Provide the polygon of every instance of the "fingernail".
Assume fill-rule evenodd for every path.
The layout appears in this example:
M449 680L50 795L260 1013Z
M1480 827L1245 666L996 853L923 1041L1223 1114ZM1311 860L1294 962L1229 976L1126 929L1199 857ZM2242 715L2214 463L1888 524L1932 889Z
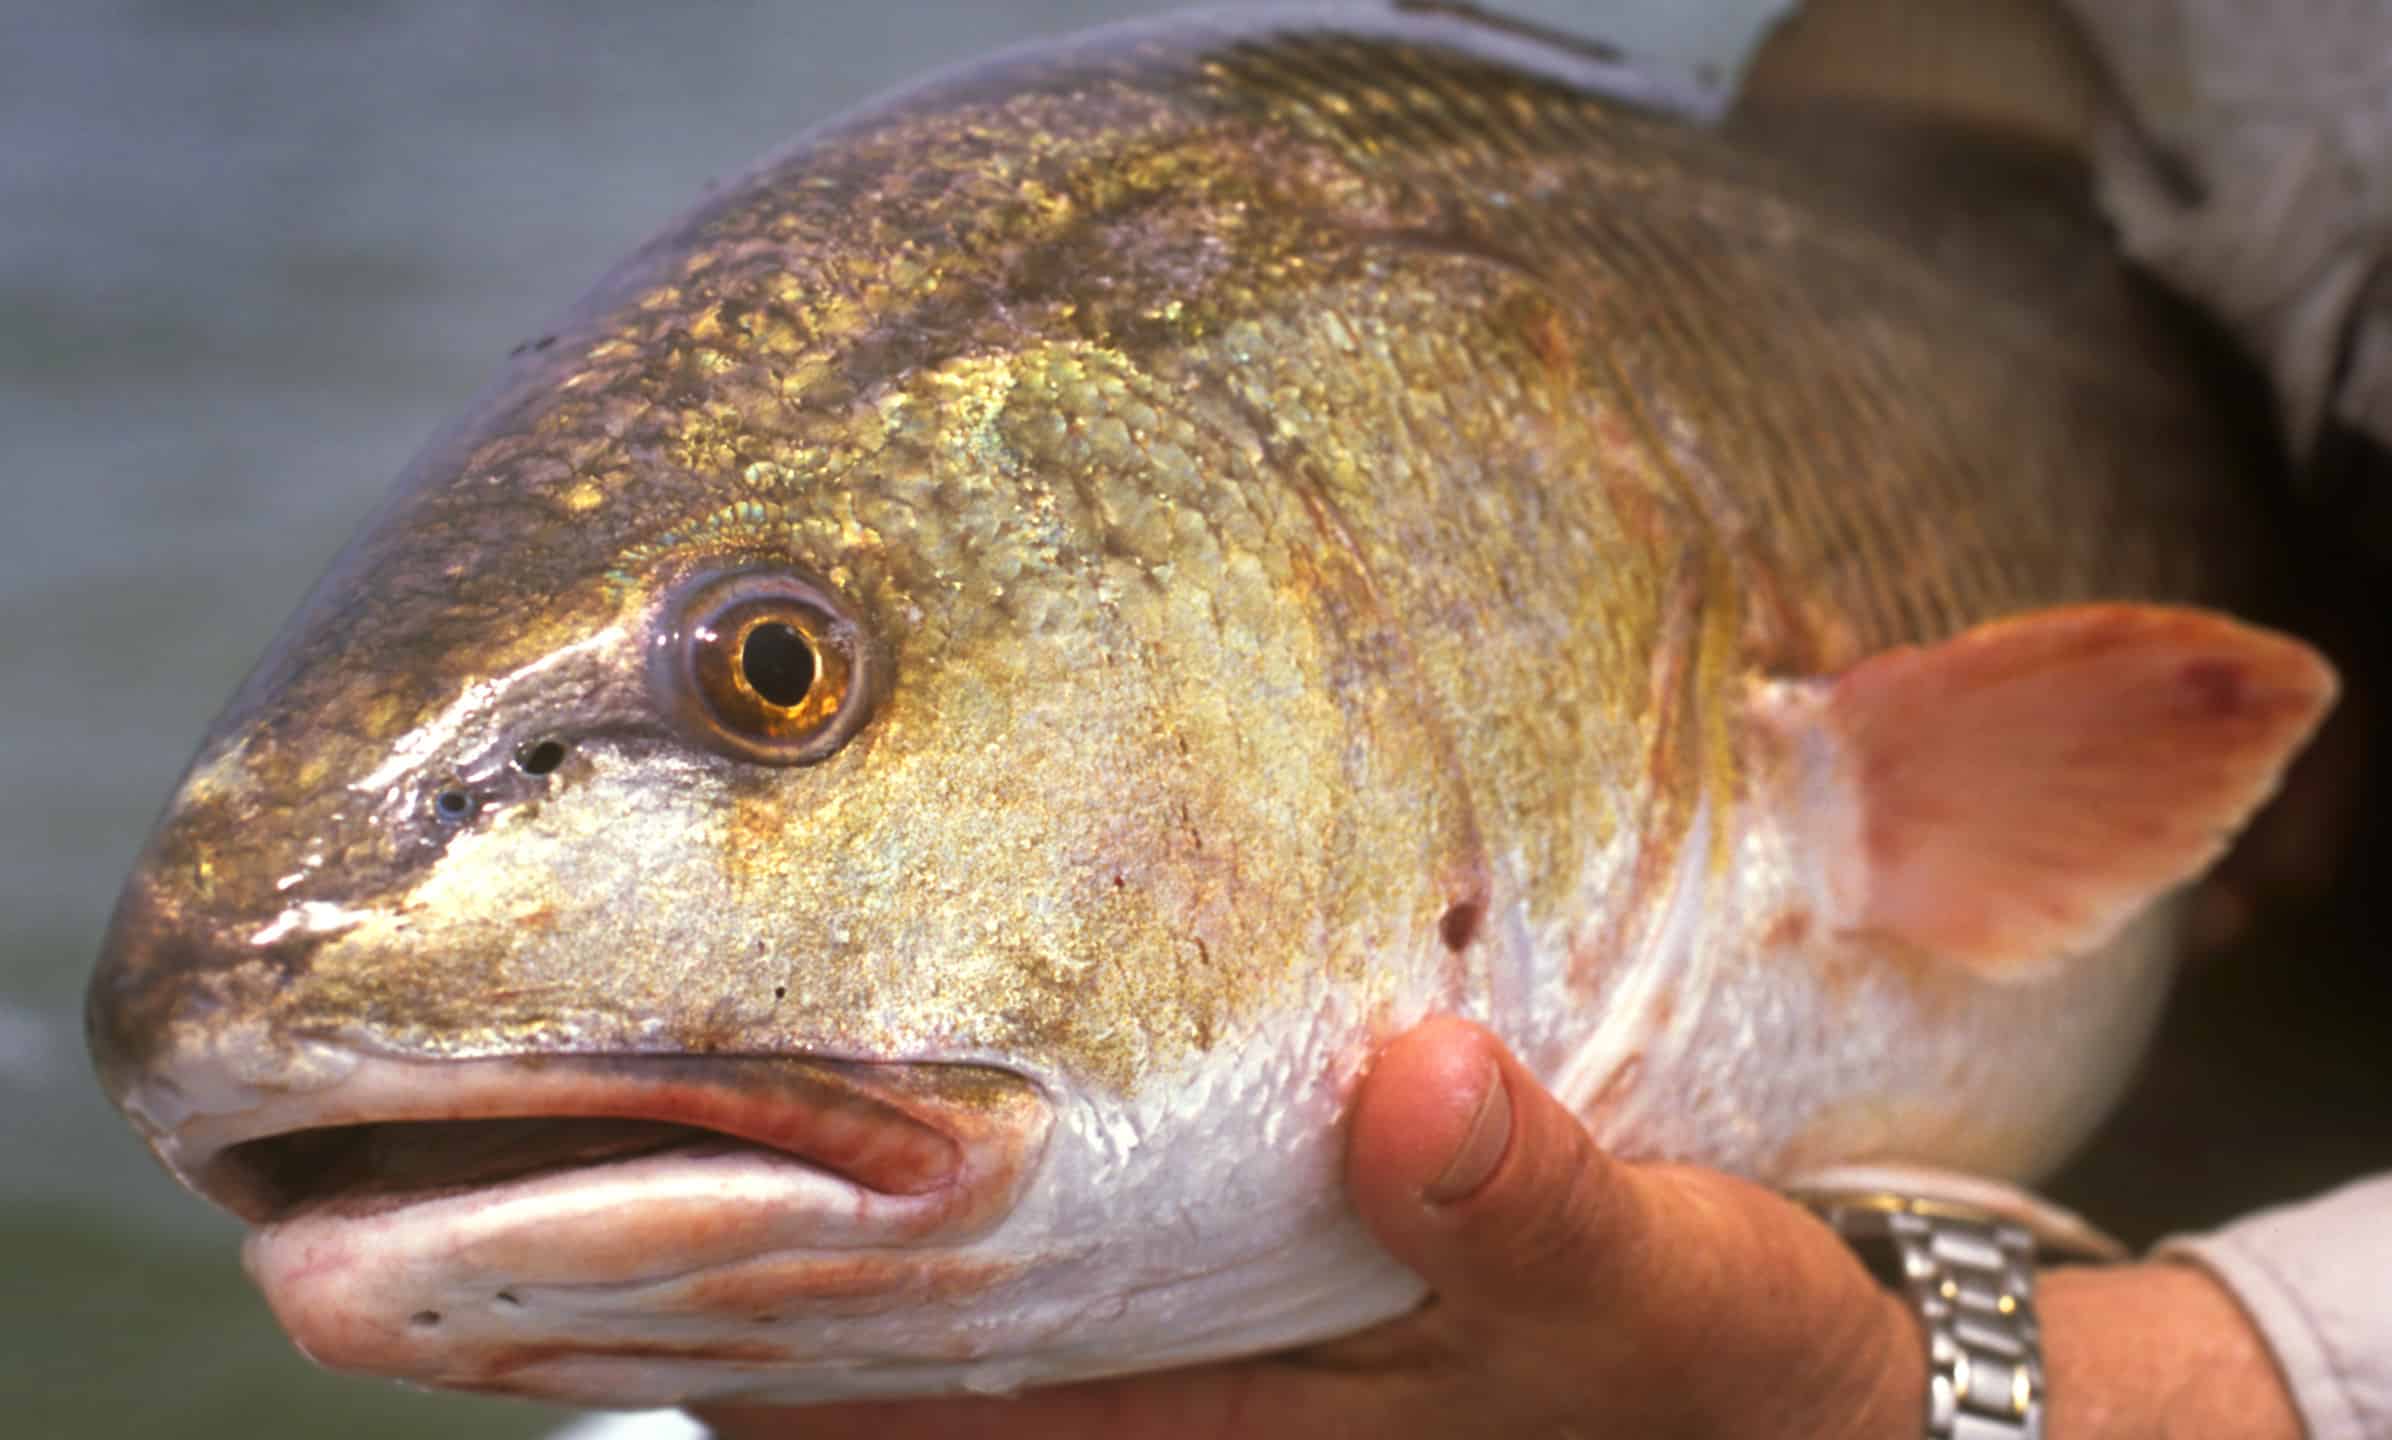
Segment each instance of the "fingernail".
M1486 1085L1464 1140L1439 1175L1422 1191L1423 1199L1432 1204L1450 1204L1471 1195L1487 1181L1506 1151L1512 1126L1512 1107L1498 1066L1490 1059L1486 1065Z

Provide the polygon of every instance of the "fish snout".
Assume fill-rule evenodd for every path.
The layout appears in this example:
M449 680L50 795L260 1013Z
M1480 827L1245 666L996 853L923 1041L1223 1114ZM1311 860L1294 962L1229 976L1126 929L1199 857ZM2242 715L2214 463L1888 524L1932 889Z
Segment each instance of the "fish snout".
M183 927L174 908L164 902L146 873L137 872L119 894L86 992L84 1017L87 1048L108 1098L122 1108L138 1078L156 1057L157 1039L162 1030L162 1001L171 983L160 983L161 977L189 973L201 964L205 943Z
M154 1145L192 1114L245 1108L281 1091L319 1087L346 1070L341 1054L308 1038L338 1030L367 1008L353 988L337 993L308 983L329 944L390 912L439 851L426 837L440 829L413 791L367 798L333 781L360 762L293 743L271 741L255 726L213 737L177 788L120 893L86 993L86 1041L104 1090Z
M215 915L194 888L145 861L121 892L85 996L86 1045L104 1090L178 1179L237 1212L242 1208L211 1190L184 1141L198 1120L249 1113L276 1098L320 1089L342 1078L355 1061L348 1051L284 1032L277 1011L320 936L296 933L257 940L260 927Z

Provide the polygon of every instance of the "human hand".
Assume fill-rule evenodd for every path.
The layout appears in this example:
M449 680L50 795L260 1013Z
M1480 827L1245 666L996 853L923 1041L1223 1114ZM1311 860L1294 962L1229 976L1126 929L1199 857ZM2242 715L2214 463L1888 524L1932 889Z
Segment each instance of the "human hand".
M1777 1440L1918 1436L1926 1370L1916 1323L1820 1221L1782 1198L1742 1180L1688 1167L1621 1163L1602 1154L1579 1122L1484 1029L1456 1020L1431 1020L1388 1046L1359 1090L1352 1116L1346 1178L1354 1206L1387 1250L1427 1280L1435 1297L1416 1313L1363 1334L1294 1353L1030 1392L1015 1398L963 1397L808 1408L721 1408L701 1416L728 1440L945 1437L1168 1440L1502 1435L1767 1436Z

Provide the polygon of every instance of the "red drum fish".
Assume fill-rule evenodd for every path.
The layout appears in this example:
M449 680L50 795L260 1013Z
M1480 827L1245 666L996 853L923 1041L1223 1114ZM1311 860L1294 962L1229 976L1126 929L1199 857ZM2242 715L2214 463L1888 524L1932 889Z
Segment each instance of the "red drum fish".
M1926 136L1837 174L1817 131L1722 135L1640 109L1605 56L1428 6L1412 13L1176 20L999 58L835 122L718 192L611 276L417 459L216 722L126 886L89 999L89 1039L107 1090L179 1179L252 1225L246 1261L285 1327L321 1363L424 1383L614 1405L995 1390L1281 1347L1370 1325L1418 1302L1419 1283L1372 1246L1338 1191L1340 1109L1375 1045L1434 1011L1483 1019L1622 1153L1691 1159L1775 1182L1861 1161L2030 1179L2103 1113L2144 1044L2171 967L2172 891L2209 862L2321 717L2334 679L2307 647L2208 609L2241 593L2240 447L2209 384L2045 168Z

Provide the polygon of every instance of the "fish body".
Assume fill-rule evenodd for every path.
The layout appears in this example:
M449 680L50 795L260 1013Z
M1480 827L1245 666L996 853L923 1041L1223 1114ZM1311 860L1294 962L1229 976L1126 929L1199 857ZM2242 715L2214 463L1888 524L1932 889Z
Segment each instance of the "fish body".
M1416 1303L1419 1284L1369 1243L1337 1193L1338 1115L1374 1045L1433 1011L1484 1019L1614 1147L1785 1180L1827 1164L1884 1159L2016 1179L2044 1171L2101 1115L2145 1041L2171 962L2165 890L2260 793L2331 687L2290 645L2161 606L2232 593L2239 437L2058 185L2005 160L2000 201L1937 199L1953 150L1831 177L1775 154L1806 136L1722 139L1620 103L1609 63L1472 17L1204 17L1107 33L954 74L825 128L718 192L613 274L416 461L212 729L121 900L88 1011L102 1081L179 1177L256 1224L247 1260L288 1329L323 1362L438 1384L605 1404L991 1390L1268 1349L1356 1329ZM2049 705L2006 684L2088 656L2114 671L2156 656L2261 745L2199 838L2025 939L1998 915L1964 935L1901 908L1877 759L1988 705L2033 737Z

